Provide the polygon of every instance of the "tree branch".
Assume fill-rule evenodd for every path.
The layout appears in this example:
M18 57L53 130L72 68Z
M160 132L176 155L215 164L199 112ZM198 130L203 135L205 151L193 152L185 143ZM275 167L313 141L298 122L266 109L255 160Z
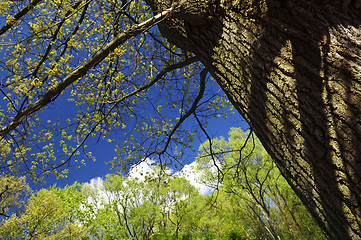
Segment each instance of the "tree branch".
M205 79L208 72L206 69L203 69L200 74L200 88L199 92L191 107L180 119L170 133L169 133L167 141L162 151L157 153L157 154L161 155L161 154L165 153L166 150L171 140L173 135L175 132L188 117L193 113L194 113L197 107L199 102L202 98L204 94L205 86Z
M202 125L201 121L199 119L195 113L194 112L194 117L195 117L201 129L206 136L208 140L210 145L209 147L210 151L210 155L212 159L213 163L213 164L217 169L217 183L216 190L218 190L219 183L223 181L224 177L224 174L221 168L222 167L219 167L215 158L213 157L215 156L213 152L212 140L208 134L207 132ZM220 176L221 174L221 178Z
M112 51L127 40L144 32L161 21L165 19L170 15L174 8L170 8L160 13L144 22L133 26L127 31L122 33L117 36L102 49L97 52L94 56L81 66L76 69L54 87L44 94L40 99L26 107L17 114L11 123L4 127L0 131L0 137L4 138L11 131L15 129L25 118L39 110L54 100L54 98L58 95L70 85L83 76L92 68L107 57Z
M89 132L77 146L71 153L65 161L58 165L54 165L52 168L44 170L42 173L46 172L47 171L52 171L61 167L69 163L70 160L83 145L90 136L94 132L98 125L105 121L108 117L114 108L121 102L139 93L140 92L148 89L161 79L163 76L172 71L186 66L195 62L199 60L196 56L191 58L185 59L184 61L168 66L158 73L157 76L148 83L140 87L132 92L128 94L123 96L115 101L109 102L105 102L108 104L112 104L112 105L107 112L92 128Z
M63 18L58 25L53 35L43 56L37 65L35 69L32 73L32 75L36 76L37 73L40 68L45 61L49 54L51 50L54 45L54 42L58 36L59 32L66 20L72 12L73 11L68 10ZM72 6L72 10L73 8L74 10L79 6L82 1L83 0L79 0ZM85 12L87 8L87 4L84 9ZM83 14L84 16L84 13Z
M18 13L14 15L10 21L8 20L4 26L0 29L0 35L4 34L7 30L8 30L14 25L15 25L18 20L25 15L38 4L42 0L33 0L19 12Z

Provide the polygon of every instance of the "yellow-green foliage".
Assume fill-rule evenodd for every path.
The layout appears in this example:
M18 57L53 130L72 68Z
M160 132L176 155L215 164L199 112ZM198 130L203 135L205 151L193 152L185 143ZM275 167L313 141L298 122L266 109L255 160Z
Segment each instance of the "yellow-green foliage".
M236 234L246 235L248 239L266 239L270 238L293 239L325 239L321 231L313 221L306 209L283 177L278 169L257 138L250 131L244 132L239 128L231 128L228 139L221 137L213 139L204 143L200 147L200 153L197 159L201 168L206 170L202 177L203 181L219 190L218 192L217 207L220 209L218 215L224 216L225 221L223 221L219 231L223 231L227 229L224 233L232 231ZM240 223L240 227L234 225L234 221Z
M188 147L194 133L188 129L179 128L171 135L172 130L178 121L191 106L199 88L199 76L200 64L190 60L192 56L179 50L162 39L156 29L152 29L150 34L146 33L129 40L109 54L103 61L97 63L81 78L50 100L54 102L23 120L21 125L1 140L2 146L7 146L12 151L0 159L1 166L7 166L6 172L13 174L25 174L37 181L43 181L48 174L53 174L60 178L67 177L69 165L79 167L86 164L86 159L96 160L86 144L92 136L98 141L106 141L113 144L116 151L115 158L108 160L112 168L126 168L152 153L166 152L172 155L180 155L183 151L174 147L173 142L182 143L183 147ZM8 126L21 110L40 99L86 61L90 59L117 35L128 30L136 23L143 22L151 17L150 9L142 1L131 1L127 4L123 1L106 0L94 1L55 1L45 0L38 3L0 36L0 70L2 74L0 121L0 129ZM224 97L210 89L205 93L208 103L200 104L198 110L202 117L201 122L213 115L224 115L228 110L228 102ZM21 1L4 1L0 13L0 18L4 19L17 14L27 3ZM181 68L175 64L190 61ZM167 138L173 138L169 146L165 145ZM215 85L210 78L208 85ZM50 111L55 108L59 111Z
M17 239L19 236L25 239L31 236L37 239L45 239L51 232L56 230L59 226L53 224L59 223L66 215L61 200L52 192L48 190L44 189L38 192L37 194L32 196L29 200L24 213L20 215L14 214L8 219L2 222L3 225L0 229L0 237L7 239Z
M24 205L26 197L32 192L26 181L25 177L20 177L8 176L0 175L0 215L9 216L12 212L17 211Z

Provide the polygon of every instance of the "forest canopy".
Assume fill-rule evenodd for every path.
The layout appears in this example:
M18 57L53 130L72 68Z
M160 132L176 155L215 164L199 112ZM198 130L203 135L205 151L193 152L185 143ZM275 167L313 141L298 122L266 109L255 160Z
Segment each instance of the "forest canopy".
M19 205L6 211L0 225L0 239L82 239L86 238L97 239L306 239L326 239L298 198L282 176L257 139L249 132L244 132L238 128L232 128L227 139L222 137L214 139L212 148L218 165L222 172L222 179L219 178L219 172L214 166L210 167L209 161L214 161L209 157L210 141L201 144L196 163L190 171L173 172L170 168L158 164L151 160L146 161L148 168L147 173L141 166L134 166L128 175L118 174L107 175L105 179L94 179L89 183L81 184L77 183L61 188L55 185L49 188L33 192L26 203L11 199ZM211 194L203 195L187 177L188 173L198 176L198 182L213 189ZM14 186L9 186L11 193L24 194L29 190ZM7 198L12 198L9 194L2 197L0 204L4 207ZM19 178L11 181L21 183L23 179ZM233 174L239 175L236 179Z

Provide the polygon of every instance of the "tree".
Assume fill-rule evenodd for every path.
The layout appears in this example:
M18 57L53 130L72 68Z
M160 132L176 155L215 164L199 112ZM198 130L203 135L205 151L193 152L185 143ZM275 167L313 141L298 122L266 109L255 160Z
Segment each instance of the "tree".
M209 185L214 187L218 194L214 193L217 197L216 205L220 215L225 215L230 227L237 223L243 223L239 229L243 229L243 233L247 238L254 239L324 239L323 235L316 225L311 219L309 214L305 208L282 176L272 160L263 147L258 139L254 137L252 131L244 132L239 128L232 128L229 132L228 140L222 137L213 139L204 143L200 147L200 153L197 160L201 168L212 165L213 162L218 165L219 170L213 168L207 169L203 177L203 181ZM234 227L234 234L240 234L242 231L237 232ZM227 234L233 232L228 230Z
M0 133L2 144L10 150L1 160L1 169L8 174L25 174L38 181L44 180L46 175L53 174L60 178L66 177L69 166L80 166L85 164L84 159L75 159L82 151L85 158L95 159L85 145L91 136L96 137L97 141L106 141L115 143L118 155L115 159L110 161L111 167L126 169L135 162L153 155L161 155L172 156L176 161L182 152L180 146L188 147L190 142L181 139L191 139L194 134L190 129L181 128L181 124L195 111L202 115L201 122L212 115L222 113L213 109L225 108L223 97L211 90L205 90L206 75L204 71L199 81L200 67L197 58L174 47L160 38L159 33L155 31L147 32L149 28L169 17L170 9L153 17L144 3L104 0L104 1L70 2L34 1L25 6L26 2L5 2L1 13L9 18L1 31L1 47L3 54L0 60L0 68L3 76L1 92L3 96ZM58 118L47 115L44 110L48 110L56 99L62 103L68 101L65 118ZM28 18L16 9L27 8ZM202 97L208 97L202 102Z
M159 29L168 40L187 51L194 52L223 89L234 106L248 122L270 154L285 177L300 197L319 224L331 239L361 239L361 191L359 187L361 172L360 163L360 115L360 84L361 80L360 69L360 1L280 1L274 0L252 1L205 1L181 1L180 9L173 19L159 23ZM167 6L170 1L148 0L147 2L156 13Z
M12 213L17 212L21 212L26 199L31 192L30 186L26 183L25 177L20 177L8 176L0 175L0 215L6 218L10 217Z
M85 200L83 199L80 209L84 209L78 213L74 219L82 225L87 227L90 237L96 239L179 239L188 232L195 236L191 231L187 232L188 225L187 220L191 208L197 204L193 199L200 194L186 179L179 177L172 177L165 171L164 167L154 166L152 173L145 174L143 179L131 177L120 174L108 175L104 181L100 181L96 184L84 184L82 188L82 193L87 196Z
M123 237L138 239L179 239L186 232L185 227L190 209L190 203L194 201L194 197L199 195L198 191L187 180L182 177L170 176L166 169L160 166L154 166L152 173L146 174L144 179L130 178L125 179L125 177L117 174L108 176L104 184L104 189L108 196L111 211L117 220L108 223L116 223L124 228ZM119 236L120 230L114 232L115 236Z
M56 195L58 200L61 204L65 217L58 224L60 227L57 229L54 227L57 231L53 231L50 237L54 239L85 239L89 238L89 234L91 226L88 225L89 215L88 209L89 210L85 204L88 197L83 190L83 185L76 182L71 185L63 188L56 187L56 185L52 186L49 190ZM58 206L54 205L52 206L55 208ZM52 219L56 221L56 218Z
M2 222L2 226L0 232L2 239L43 239L54 234L62 227L62 223L65 217L65 212L61 200L51 191L44 189L39 191L36 195L32 195L23 214L20 215L14 214L8 219Z
M235 181L231 176L232 168L224 168L228 164L235 163L226 152L222 166L224 180L218 191L210 195L199 195L198 190L183 177L177 175L170 175L170 170L161 166L154 166L151 171L137 178L120 174L108 175L104 181L100 179L82 185L78 183L62 188L53 186L48 189L44 189L32 194L28 202L22 206L23 211L15 213L6 219L2 220L0 226L0 238L5 239L130 239L269 239L274 233L268 229L271 225L282 239L322 239L320 231L310 219L306 211L290 188L280 176L276 168L268 169L269 165L274 166L268 157L262 164L255 164L263 161L258 159L253 162L245 160L239 168L243 171L243 167L247 168L249 172L247 178L242 175ZM238 147L233 138L232 153L238 152ZM239 137L241 132L233 128L233 137ZM224 141L216 141L214 147L219 147ZM212 171L206 180L213 182ZM247 150L241 153L245 153L253 148L248 144ZM254 153L249 159L253 158L259 154ZM262 181L263 186L256 185ZM297 226L291 225L289 220ZM205 163L207 158L202 158ZM236 140L246 140L240 138Z
M25 201L21 202L24 211L14 213L6 219L1 220L0 234L1 239L84 239L89 238L88 228L82 223L85 223L86 212L82 210L81 204L84 204L85 196L79 189L80 185L75 183L71 186L60 189L53 185L50 189L43 189L31 195L26 204Z
M146 0L156 14L166 10L158 19L157 23L164 37L185 51L194 52L196 59L155 38L154 43L173 60L162 70L172 69L199 59L225 92L233 105L250 124L285 177L323 229L331 239L342 239L361 238L360 161L360 56L359 25L360 1L283 1L279 0L245 1L230 1L192 0L175 2L164 0ZM121 69L127 72L121 59L127 61L131 57L139 68L132 70L147 69L137 75L147 78L152 75L153 64L158 66L165 61L151 61L145 66L138 65L143 53L140 49L149 47L144 39L138 38L142 44L125 45L113 51L100 51L100 55L92 55L109 39L119 36L120 29L128 29L131 23L143 22L149 12L142 3L101 1L98 5L91 1L70 3L66 2L42 2L35 0L26 6L24 1L4 2L1 11L2 16L11 16L0 30L2 38L2 50L7 53L0 65L7 74L2 84L6 108L2 113L2 125L1 136L13 150L8 156L13 156L9 165L4 163L1 167L8 170L8 166L26 165L27 153L37 145L41 151L29 157L35 159L29 172L32 178L53 171L60 177L66 175L66 166L92 133L101 138L113 130L121 131L126 118L135 118L135 108L156 97L144 93L155 81L132 81L131 77L135 71L123 78ZM187 77L185 84L164 84L168 81L159 81L158 89L165 90L164 86L186 93L189 89L193 93L177 99L180 107L173 126L159 112L162 108L151 104L159 118L148 118L148 122L161 123L153 125L138 122L133 125L148 135L152 143L145 147L142 141L128 141L134 143L135 149L118 148L121 156L123 152L131 163L142 150L142 156L164 153L171 155L179 150L170 148L169 142L179 142L190 134L180 130L179 125L193 113L195 119L204 111L194 109L203 105L199 101L204 92L205 73L199 82ZM77 98L77 104L83 104L85 110L55 131L51 121L41 132L37 111L55 100L67 85L73 88L70 95ZM63 155L55 155L52 140L56 131L63 139L59 143L62 147ZM93 68L95 73L89 73L81 79L84 73ZM129 15L130 7L137 11L135 15ZM72 134L66 131L76 125ZM115 166L127 164L112 161ZM156 76L165 76L161 69ZM131 134L128 139L140 139ZM131 55L123 55L130 49ZM173 105L173 99L169 99L169 105ZM64 161L56 163L61 156ZM130 36L133 30L124 34Z

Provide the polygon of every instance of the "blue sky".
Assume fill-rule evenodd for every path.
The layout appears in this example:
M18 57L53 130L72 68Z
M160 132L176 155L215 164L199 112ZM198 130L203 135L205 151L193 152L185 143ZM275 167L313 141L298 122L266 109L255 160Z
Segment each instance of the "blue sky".
M60 187L73 184L76 181L82 183L91 181L91 179L104 178L107 174L116 172L116 170L110 170L110 166L105 164L116 156L114 149L115 145L104 140L101 140L96 143L94 138L90 138L87 144L89 149L97 159L95 162L88 160L85 165L77 169L74 167L70 167L68 177L63 179L56 179L56 177L52 175L47 177L45 185L35 184L29 179L27 179L32 189L36 190L44 187L48 187L55 184ZM41 114L41 121L45 123L49 118L53 123L58 117L62 123L68 118L72 118L76 114L77 110L74 106L74 102L67 102L66 93L57 98L56 100L47 106ZM226 137L231 127L240 127L244 130L248 130L248 125L244 119L237 112L232 115L229 115L227 119L220 117L212 117L208 122L207 133L213 138L222 136ZM194 136L193 149L198 150L199 145L203 142L207 140L206 136L199 130L198 136ZM184 156L183 161L185 165L190 164L193 162L197 154L188 149ZM190 128L195 124L195 120L184 122L185 126ZM0 106L4 109L4 101L0 99Z
M94 162L88 159L86 162L86 166L83 166L78 169L74 167L70 167L68 177L63 179L56 179L56 177L52 175L47 177L45 185L35 184L29 178L28 181L32 188L35 190L55 184L60 187L73 184L76 181L81 183L88 182L92 179L99 178L97 177L104 178L107 174L116 172L116 170L110 170L110 166L105 164L116 156L114 144L103 140L96 142L94 138L90 138L87 142L88 150L91 151L97 160ZM67 97L70 90L66 90L64 94L59 96L55 101L46 106L40 116L43 123L46 123L48 119L54 122L58 117L62 123L68 118L73 118L76 114L78 109L75 107L73 102L68 102ZM213 138L222 136L227 137L229 131L231 127L240 127L246 131L249 127L245 120L236 111L233 115L229 115L227 119L220 117L214 117L208 120L207 134ZM197 151L201 143L207 140L206 136L199 130L198 136L194 136L193 149ZM187 150L182 160L185 165L193 162L197 154L189 150ZM183 125L187 128L190 128L196 124L195 119L185 121ZM4 110L4 102L1 97L0 101L0 105ZM220 88L217 85L212 87L218 88L216 91Z
M77 169L75 167L71 167L67 178L61 179L57 179L53 176L48 176L46 185L33 184L31 180L29 183L33 189L37 189L50 186L56 184L60 187L73 184L76 181L81 183L88 182L92 179L100 178L104 178L107 174L117 172L116 170L110 170L110 166L105 164L107 162L115 157L114 144L102 140L97 143L91 138L87 144L89 149L97 159L95 162L88 160L86 165ZM210 136L214 138L222 136L227 137L229 131L231 127L240 127L246 131L249 127L245 120L237 112L225 119L222 117L210 119L206 130ZM58 117L63 118L67 115L72 115L69 112L69 106L73 103L68 103L61 99L57 100L47 109L48 113L46 114L47 118L57 119ZM187 150L183 159L184 165L191 164L194 160L197 154L192 152L191 150ZM195 137L193 144L195 150L198 150L199 145L207 139L202 132L199 132L199 137Z
M115 171L110 171L110 166L105 164L116 156L114 149L114 144L101 140L96 144L94 138L90 138L87 142L88 148L96 158L96 162L87 159L86 166L79 169L72 167L69 169L68 178L62 179L57 179L51 175L47 178L47 187L56 183L59 186L64 186L67 184L71 184L76 181L81 182L88 182L92 179L98 177L103 177L107 174ZM68 118L73 118L79 110L74 107L74 103L68 102L66 99L69 94L69 88L53 102L49 104L41 114L41 122L46 125L47 120L52 120L53 123L58 117L63 124ZM247 124L237 113L227 119L221 117L209 119L208 122L207 132L212 138L222 136L227 136L228 132L231 127L240 127L245 130L249 128ZM160 72L161 65L169 61L168 55L160 51L142 64L146 65L153 64L157 65ZM206 136L199 130L199 135L194 137L193 148L197 150L201 142L206 141ZM189 150L185 153L183 161L185 165L194 161L196 154ZM74 64L83 62L83 57L88 55L84 52L80 51L76 53L84 56L74 59ZM6 76L11 78L12 74L6 71L0 73L0 78L2 84ZM184 128L190 128L197 123L194 121L184 121ZM6 109L7 102L3 100L3 96L1 93L0 104L1 109ZM138 76L140 82L149 77L149 73L145 71L142 76ZM141 48L137 53L148 54L147 49ZM30 180L29 182L34 190L44 186L34 185ZM178 112L178 108L175 108L171 114L173 118ZM195 92L196 85L190 87L185 89ZM178 88L173 86L174 82L170 82L168 85L169 88L175 87L171 91ZM43 54L43 49L38 50L34 50L36 54ZM216 93L218 90L219 86L213 86ZM176 84L181 83L183 79L178 79ZM156 27L152 28L153 33L157 32ZM29 57L33 56L26 53L24 56ZM197 71L201 68L197 67L196 77L198 78ZM4 58L5 52L0 56ZM134 44L139 44L136 39ZM178 93L183 93L181 88ZM0 21L5 20L3 16ZM127 73L127 68L123 70ZM167 101L165 98L162 102ZM194 80L198 83L198 79ZM153 41L148 38L148 41ZM171 76L168 76L168 81ZM144 109L145 113L148 110Z

